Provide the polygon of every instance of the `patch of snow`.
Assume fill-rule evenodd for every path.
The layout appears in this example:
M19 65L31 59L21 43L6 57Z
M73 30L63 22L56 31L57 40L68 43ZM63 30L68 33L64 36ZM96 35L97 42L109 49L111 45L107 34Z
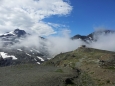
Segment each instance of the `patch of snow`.
M36 61L37 61L35 58L33 59Z
M16 56L10 55L13 59L14 60L18 59L15 57Z
M17 58L13 55L8 55L7 53L1 52L0 52L2 57L5 58L12 57L13 60L17 60Z
M26 53L28 56L32 56L30 54Z
M19 51L23 51L21 49L17 49Z
M15 35L13 31L9 32L2 35L6 35L10 34Z
M36 57L42 61L44 61L44 59L38 56Z
M8 33L15 35L14 32L15 31L12 31Z
M4 35L5 36L9 34L7 33L6 33L2 35Z
M37 64L40 64L40 62L37 62Z

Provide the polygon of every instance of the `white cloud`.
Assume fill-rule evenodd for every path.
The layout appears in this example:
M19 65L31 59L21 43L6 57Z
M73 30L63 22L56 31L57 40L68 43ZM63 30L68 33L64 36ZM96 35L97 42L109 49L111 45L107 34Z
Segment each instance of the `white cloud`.
M101 49L104 50L115 51L115 47L114 44L115 46L115 41L114 36L115 38L115 33L112 33L108 34L104 34L98 35L97 39L98 38L99 39L95 42L92 42L89 46L93 48Z
M48 36L47 35L56 33L52 28L52 27L47 24L43 22L39 22L38 24L33 25L32 30L33 30L41 36L42 35Z
M60 53L62 53L72 51L76 49L82 45L85 44L84 42L79 39L75 40L71 40L70 37L66 36L60 36L62 37L58 36L56 37L50 37L48 38L49 42L50 43L46 42L47 43L47 47L49 52L51 56L54 56Z
M41 34L45 35L54 34L55 32L53 28L51 27L53 26L51 26L46 23L42 21L43 19L49 17L53 15L65 15L70 13L72 9L72 7L68 4L70 3L65 2L62 0L0 0L0 30L2 31L6 31L10 29L10 30L13 29L11 30L18 28L29 30L33 30L37 32L41 35Z

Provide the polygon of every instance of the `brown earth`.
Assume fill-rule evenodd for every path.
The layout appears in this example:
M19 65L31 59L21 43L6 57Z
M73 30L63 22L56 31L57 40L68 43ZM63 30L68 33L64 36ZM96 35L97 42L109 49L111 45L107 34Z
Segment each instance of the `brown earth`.
M68 67L77 68L85 72L91 79L94 84L95 82L95 86L115 86L115 52L108 51L95 49L91 48L83 47L81 47L75 50L75 51L64 53L62 53L56 56L56 57L49 61L44 64L65 67ZM86 84L90 84L88 81ZM86 86L85 83L84 86Z
M77 70L74 70L70 68L64 68L49 66L41 66L33 64L24 64L22 65L12 66L4 67L0 67L0 86L66 86L70 84L70 85L73 84L72 80L70 79L73 79L78 76L78 74Z

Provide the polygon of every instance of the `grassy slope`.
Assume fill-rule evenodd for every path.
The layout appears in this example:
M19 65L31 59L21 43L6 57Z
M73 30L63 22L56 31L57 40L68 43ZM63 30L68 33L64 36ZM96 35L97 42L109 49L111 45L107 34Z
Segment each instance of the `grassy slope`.
M56 56L56 57L45 63L44 64L57 66L66 67L72 67L74 70L74 68L78 68L82 70L83 71L81 75L84 74L82 75L86 74L84 75L88 77L86 78L90 78L92 81L93 83L94 81L95 85L100 86L115 86L115 70L114 66L115 68L114 64L112 67L109 67L105 66L104 68L100 67L99 62L100 58L102 57L106 58L104 59L110 58L115 55L115 52L113 52L101 50L90 48L85 48L81 47L76 50L71 52L63 53L60 54ZM84 85L85 86L88 84L92 83L90 82L85 82ZM85 76L81 76L83 80L83 78ZM86 81L88 80L86 79L85 79Z
M52 67L54 66L41 66L34 64L20 64L22 65L10 66L4 67L0 67L0 86L67 86L69 84L74 84L71 82L71 78L73 77L77 77L78 75L78 73L70 68ZM70 83L66 83L67 78L68 79L70 80Z

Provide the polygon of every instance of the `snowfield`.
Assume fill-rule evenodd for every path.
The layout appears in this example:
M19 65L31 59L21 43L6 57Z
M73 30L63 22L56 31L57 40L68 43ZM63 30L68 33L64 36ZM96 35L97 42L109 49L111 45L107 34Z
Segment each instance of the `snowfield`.
M1 52L0 53L2 57L3 58L7 58L12 57L13 60L17 60L17 58L13 55L8 55L7 53Z

